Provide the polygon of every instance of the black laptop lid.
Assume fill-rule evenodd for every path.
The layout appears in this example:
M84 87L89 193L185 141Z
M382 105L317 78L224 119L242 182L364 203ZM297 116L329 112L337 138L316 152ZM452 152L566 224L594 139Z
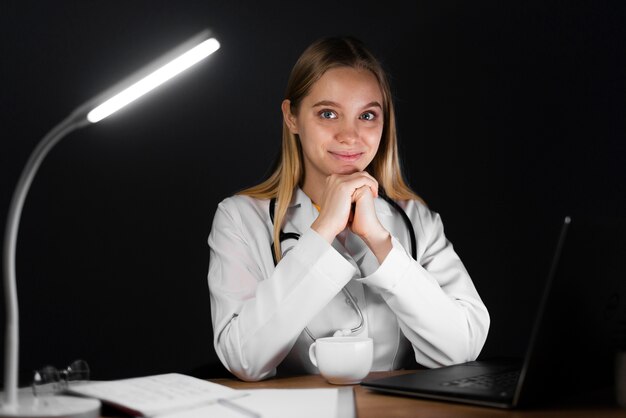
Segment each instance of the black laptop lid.
M616 345L614 337L620 321L626 320L626 264L622 261L626 252L626 224L625 220L573 219L565 218L557 242L550 271L545 273L545 284L541 301L536 311L533 329L523 361L517 363L495 359L479 361L363 382L363 386L382 391L421 397L505 408L525 407L552 401L559 397L577 392L585 392L612 383ZM513 396L493 390L487 391L467 387L445 386L444 382L460 378L492 373L504 367L505 371L513 368L522 369ZM532 263L532 253L528 260Z
M626 253L626 222L622 219L601 219L578 217L570 221L567 217L549 277L551 283L546 287L530 340L521 375L516 401L521 405L531 405L547 400L612 384L616 346L615 337L620 320L626 317L625 293L626 271L624 260Z

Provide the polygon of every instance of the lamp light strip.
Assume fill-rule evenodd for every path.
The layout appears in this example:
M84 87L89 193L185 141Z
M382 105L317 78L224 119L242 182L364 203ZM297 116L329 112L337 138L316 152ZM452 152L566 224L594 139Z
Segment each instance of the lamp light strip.
M92 123L96 123L105 118L172 78L210 55L220 48L220 43L214 38L210 38L166 64L124 90L93 109L87 115L87 119Z

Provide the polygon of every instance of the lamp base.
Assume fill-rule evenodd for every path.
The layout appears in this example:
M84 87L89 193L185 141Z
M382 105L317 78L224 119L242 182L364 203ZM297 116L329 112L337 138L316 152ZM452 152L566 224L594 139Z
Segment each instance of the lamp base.
M69 396L54 396L36 397L29 393L18 393L18 401L16 405L12 405L0 404L0 418L45 418L49 417L62 418L98 418L100 414L101 401L94 399L84 398Z

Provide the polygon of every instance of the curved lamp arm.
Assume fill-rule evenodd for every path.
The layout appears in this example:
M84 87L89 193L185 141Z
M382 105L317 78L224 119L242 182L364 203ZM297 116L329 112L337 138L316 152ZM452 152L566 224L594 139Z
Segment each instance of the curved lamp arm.
M42 162L48 153L59 141L70 133L92 123L96 123L114 113L207 57L220 48L220 43L214 38L210 38L210 31L204 30L116 85L81 105L64 120L52 129L40 142L31 154L21 174L12 197L8 214L3 245L3 267L6 305L4 399L0 406L0 416L70 416L64 413L74 406L63 406L54 410L43 403L31 402L27 404L18 399L19 325L16 280L16 246L20 219L25 200L32 182ZM84 407L86 412L90 408L89 413L95 413L93 405Z
M13 194L9 209L4 237L3 258L5 296L7 309L5 337L5 369L4 373L5 395L5 404L14 404L17 400L17 374L19 355L18 351L19 343L19 328L18 307L16 283L16 247L19 224L24 203L33 180L42 162L50 150L64 137L73 131L90 124L89 120L78 118L73 113L49 132L40 142L31 154L21 174Z

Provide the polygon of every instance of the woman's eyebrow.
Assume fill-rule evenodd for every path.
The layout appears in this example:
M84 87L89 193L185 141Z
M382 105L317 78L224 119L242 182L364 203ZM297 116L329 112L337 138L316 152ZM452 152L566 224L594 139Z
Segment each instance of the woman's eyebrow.
M374 101L369 103L363 108L376 107L381 108L382 110L382 105L378 102L376 101Z
M328 106L336 107L340 107L342 106L338 103L331 101L327 100L323 100L313 104L313 106L311 107ZM363 106L363 108L376 107L381 108L382 110L382 105L378 102L377 101L373 101Z
M323 100L313 104L313 107L326 106L341 107L338 103L331 101L327 100Z

